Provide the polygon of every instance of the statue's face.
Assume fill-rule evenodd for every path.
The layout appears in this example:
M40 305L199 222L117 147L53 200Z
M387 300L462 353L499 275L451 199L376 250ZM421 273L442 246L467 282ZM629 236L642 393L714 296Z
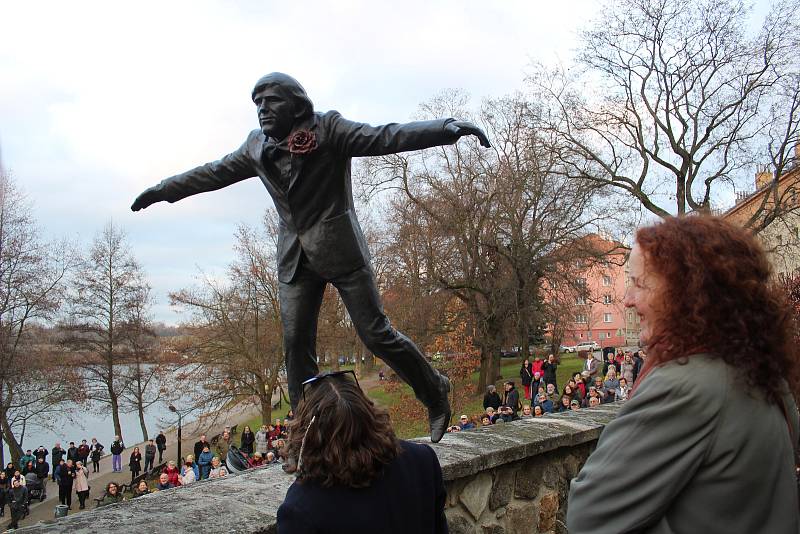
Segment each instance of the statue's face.
M278 140L282 140L291 132L295 118L295 112L293 103L282 96L275 86L267 86L258 91L254 96L253 100L257 108L258 117L262 132L267 136Z

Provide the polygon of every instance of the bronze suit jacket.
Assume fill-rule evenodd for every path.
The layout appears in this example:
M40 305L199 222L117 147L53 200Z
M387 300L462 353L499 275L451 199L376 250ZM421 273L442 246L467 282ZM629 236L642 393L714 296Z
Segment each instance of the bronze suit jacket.
M307 154L291 154L288 149L288 137L280 142L268 138L258 129L251 131L243 145L237 150L218 160L164 180L159 185L164 201L173 202L194 194L215 190L257 175L272 196L280 221L277 256L280 282L291 283L304 251L311 269L324 278L332 279L356 270L369 262L369 251L353 207L351 179L351 157L382 155L454 143L458 137L444 128L452 119L413 122L404 124L389 124L375 127L345 119L335 110L324 114L315 113L296 126L293 131L307 130L315 134L317 147Z

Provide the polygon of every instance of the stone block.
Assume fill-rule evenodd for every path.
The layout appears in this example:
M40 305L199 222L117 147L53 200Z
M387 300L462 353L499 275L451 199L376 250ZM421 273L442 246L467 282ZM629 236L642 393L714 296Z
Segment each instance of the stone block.
M506 534L506 530L500 525L492 523L493 524L481 524L481 534Z
M484 471L478 475L465 486L461 492L459 499L476 521L488 504L490 494L492 490L492 475Z
M506 507L507 513L504 521L506 534L529 534L534 531L534 527L537 522L537 507L535 502L531 501L514 501Z
M547 492L539 501L539 513L538 532L548 532L554 530L556 523L556 518L559 508L559 495L555 492Z
M519 499L533 499L537 497L541 486L544 472L547 465L538 458L535 458L521 462L516 474L515 481L514 496Z
M512 466L495 470L494 475L494 479L491 493L489 499L489 510L494 511L503 506L505 506L510 502L514 492L514 488L516 472L516 467Z
M445 513L448 525L449 534L479 534L476 525L467 517L466 517L456 509L447 509Z

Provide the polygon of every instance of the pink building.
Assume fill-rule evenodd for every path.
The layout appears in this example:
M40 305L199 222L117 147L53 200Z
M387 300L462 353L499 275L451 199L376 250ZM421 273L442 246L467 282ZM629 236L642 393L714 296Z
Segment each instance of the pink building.
M574 265L575 287L580 289L569 297L572 322L565 325L563 341L563 345L574 345L583 341L595 341L602 347L612 346L617 347L627 345L631 339L636 338L634 330L638 330L635 319L630 317L623 304L627 282L627 260L630 250L620 243L607 240L595 234L591 234L585 238L598 252L602 260L576 261Z

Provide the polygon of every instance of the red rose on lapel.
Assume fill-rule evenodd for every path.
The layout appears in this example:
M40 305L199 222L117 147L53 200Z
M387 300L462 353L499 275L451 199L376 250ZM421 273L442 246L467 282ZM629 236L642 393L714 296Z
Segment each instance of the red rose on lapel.
M316 137L314 133L308 130L298 130L291 134L288 144L289 152L293 154L308 154L317 148Z

